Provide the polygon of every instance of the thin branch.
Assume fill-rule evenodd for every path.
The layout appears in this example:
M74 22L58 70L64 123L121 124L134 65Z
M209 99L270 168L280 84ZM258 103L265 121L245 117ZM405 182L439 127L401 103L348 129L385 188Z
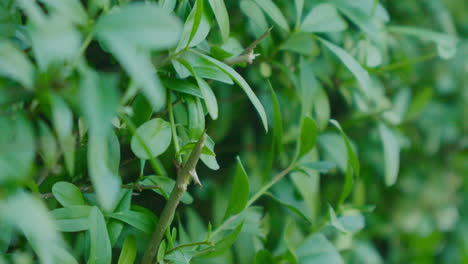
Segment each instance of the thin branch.
M159 189L161 189L161 186L157 185L151 185L133 184L125 184L121 186L121 188L128 189L132 189L140 192L144 190ZM94 190L93 186L89 185L87 186L83 186L78 189L82 192L93 192ZM54 196L53 193L45 193L41 194L42 199L43 198L46 199L52 198Z
M166 230L170 225L174 216L177 207L182 197L185 192L190 181L190 178L195 169L200 157L206 139L205 133L202 134L196 145L192 151L186 163L178 170L176 183L173 188L167 203L166 203L156 227L152 234L151 239L145 252L142 260L142 264L151 264L158 250L163 237Z
M267 31L266 31L256 40L245 49L243 53L237 56L230 58L226 59L224 62L229 65L233 65L239 63L246 63L251 64L254 60L259 54L254 54L254 50L260 42L264 40L270 33L273 27L272 25Z
M208 241L202 241L200 242L196 242L184 244L178 246L171 249L166 252L166 254L169 254L173 252L182 248L187 247L203 245L213 246L213 243L212 243Z

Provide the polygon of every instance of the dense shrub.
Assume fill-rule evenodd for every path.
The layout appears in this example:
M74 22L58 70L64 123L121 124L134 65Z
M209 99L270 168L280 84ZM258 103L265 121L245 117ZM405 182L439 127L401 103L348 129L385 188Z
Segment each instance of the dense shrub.
M107 0L0 0L0 263L266 263L316 264L321 263L468 263L468 223L467 214L468 136L467 41L468 24L465 0L390 1L366 0L250 0L234 1L212 0L169 0L149 1Z

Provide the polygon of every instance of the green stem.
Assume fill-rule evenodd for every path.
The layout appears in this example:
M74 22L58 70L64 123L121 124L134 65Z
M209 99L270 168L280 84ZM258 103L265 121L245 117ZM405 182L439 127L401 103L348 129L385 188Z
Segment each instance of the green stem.
M119 114L120 118L122 118L127 125L133 136L135 136L138 141L142 146L146 154L148 155L150 164L154 171L159 175L163 175L162 169L159 166L152 155L150 150L147 144L146 143L140 136L137 132L137 129L135 125L131 120L130 118L123 114Z
M201 242L196 242L184 244L178 246L171 249L166 252L166 254L169 254L173 252L182 248L187 247L203 245L212 245L212 243L208 241L199 241Z
M203 133L190 155L186 163L178 170L176 183L173 188L169 198L162 212L156 227L152 234L151 239L143 255L142 264L151 264L158 250L165 232L171 223L178 205L183 195L186 191L191 176L191 172L194 171L200 157L205 140L205 133Z
M248 207L251 205L263 195L275 184L283 178L290 172L293 170L294 166L292 165L291 165L276 175L271 181L266 184L258 191L253 195L247 203L246 207Z
M403 60L392 64L375 69L368 69L369 72L378 75L391 71L393 71L404 67L409 66L427 61L432 59L436 57L437 53L433 52L422 56L410 59Z

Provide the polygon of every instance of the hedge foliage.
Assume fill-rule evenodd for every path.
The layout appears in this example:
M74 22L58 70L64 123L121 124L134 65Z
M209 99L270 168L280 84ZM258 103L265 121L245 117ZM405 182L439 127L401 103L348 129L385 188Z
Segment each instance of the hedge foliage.
M91 264L126 263L229 263L368 264L391 263L468 263L468 187L465 180L468 173L468 54L466 1L460 0L391 1L367 0L238 0L167 0L151 1L107 0L0 0L0 263L87 263Z

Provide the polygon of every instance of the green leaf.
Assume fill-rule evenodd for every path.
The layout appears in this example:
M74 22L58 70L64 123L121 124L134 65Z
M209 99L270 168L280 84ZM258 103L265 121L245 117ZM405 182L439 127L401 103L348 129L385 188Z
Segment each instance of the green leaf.
M335 247L329 242L325 236L320 233L317 233L307 238L297 250L296 253L298 259L298 263L305 264L315 264L319 263L336 264L344 264L343 260Z
M268 81L271 94L273 106L273 113L274 119L273 117L274 122L273 133L273 139L277 155L280 155L282 151L283 147L283 128L281 112L280 106L275 92L272 87L270 81L269 83Z
M233 215L240 213L246 207L249 197L250 188L248 176L247 175L239 157L237 157L237 162L236 173L235 173L230 196L229 200L225 214L224 219L226 219Z
M312 118L305 116L307 117L304 117L301 123L300 131L300 135L298 141L298 147L297 156L296 160L299 160L301 158L310 151L312 150L316 143L318 134L318 130L317 126L315 122Z
M48 213L47 207L37 198L29 194L22 192L18 192L5 199L0 201L0 212L8 212L8 214L4 214L2 218L22 232L37 255L40 263L57 263L57 252L60 252L60 257L70 260L72 264L77 263L65 250L65 244L57 231L55 223Z
M205 39L209 32L210 28L210 24L207 16L204 11L204 0L196 0L194 7L188 17L184 25L181 37L176 49L176 52L186 48L192 47L197 45Z
M52 188L52 192L55 198L59 201L62 206L67 207L77 205L85 205L85 203L81 192L78 187L71 183L63 181L62 181L55 183Z
M0 185L7 183L25 181L30 175L33 164L35 153L35 147L33 130L29 122L21 115L0 115L0 166Z
M263 124L265 131L268 131L268 123L265 111L261 103L246 81L242 77L242 76L233 69L227 65L219 61L201 53L193 50L190 51L198 56L207 60L227 74L242 88L256 109L259 114Z
M55 221L57 225L57 230L64 232L75 232L87 230L89 227L89 217L92 207L85 205L78 205L76 206L70 206L68 207L55 209L51 211L51 215L55 218Z
M153 176L146 176L144 180L140 184L147 185L156 185L161 186L161 188L153 189L151 190L161 195L166 199L169 199L169 196L175 184L176 183L174 179L163 176L157 176L151 175ZM182 195L181 202L186 204L190 204L194 201L193 200L192 196L187 192L186 192Z
M205 127L205 115L200 99L189 96L185 98L186 103L188 120L188 137L192 142L196 142L196 141L204 131ZM204 149L209 148L205 143Z
M54 135L53 136L52 132L49 127L43 120L39 121L39 128L40 136L39 140L40 144L40 150L39 152L45 163L46 167L51 168L54 166L57 161L58 157L58 150Z
M295 0L296 14L296 27L298 27L302 18L303 9L304 5L304 0Z
M272 254L268 251L264 249L262 249L256 253L255 260L255 264L269 264L274 263L274 260Z
M362 90L365 95L370 95L372 87L372 83L370 77L368 73L351 55L341 48L321 38L318 39L331 51L338 57L349 70L356 78Z
M179 20L164 9L152 4L132 3L106 16L102 16L98 21L96 27L96 32L97 36L116 57L122 66L130 75L138 86L142 88L144 93L147 97L155 109L159 109L163 107L165 103L165 91L161 85L152 65L150 57L149 50L158 50L171 47L176 44L182 27Z
M90 248L89 257L87 263L92 264L110 264L112 259L112 251L107 229L104 217L101 212L97 207L92 207L89 217Z
M69 174L72 175L74 174L75 150L75 138L72 133L73 127L73 116L72 112L68 106L63 99L58 96L53 95L51 99L52 113L52 121L63 153L65 158L65 164Z
M266 18L264 14L258 5L254 2L250 0L242 0L240 3L240 8L243 13L252 20L255 25L259 28L264 31L268 29L269 27Z
M47 6L49 10L53 15L58 16L63 20L82 25L85 25L88 19L88 17L80 1L78 0L42 0Z
M301 100L302 107L301 112L301 118L304 118L306 116L310 116L311 114L314 97L317 92L319 88L319 85L315 77L311 64L302 57L300 58L299 67L300 71L299 73L300 89L299 93Z
M295 52L302 55L309 56L314 56L318 54L319 52L319 48L314 38L311 34L299 32L293 34L281 45L280 49Z
M400 161L399 154L400 151L399 142L393 131L390 129L383 123L379 123L378 127L383 146L384 153L385 167L385 182L387 186L394 185L396 181L398 176L399 166Z
M162 82L165 87L171 90L178 92L195 96L203 99L203 95L201 93L199 88L194 84L186 80L174 79L170 78L172 79L162 79Z
M270 193L266 193L266 196L270 197L271 199L282 206L286 207L287 208L298 215L304 220L308 223L310 224L311 222L307 216L299 209L292 205L282 201L278 198L274 196L274 195Z
M434 42L437 46L437 51L440 57L444 59L448 59L452 57L456 54L456 48L458 40L455 36L450 35L432 31L430 30L413 27L409 26L391 26L387 28L389 31L397 33L411 36L416 37L424 41L429 41Z
M347 27L347 25L343 18L339 15L334 5L326 3L321 3L323 4L316 5L308 14L303 21L300 29L305 32L337 32L345 30Z
M189 71L195 78L202 94L209 113L212 119L216 120L218 116L218 106L216 98L210 86L203 79L199 77L188 61L185 60L181 58L177 60L189 70Z
M290 30L288 23L286 19L279 8L276 5L273 1L269 0L254 0L263 11L281 28L287 32L291 31Z
M164 120L160 118L156 118L150 120L146 122L138 128L136 132L145 144L148 146L151 157L156 157L166 151L169 146L171 142L172 135L171 133L170 124ZM150 157L145 149L142 144L134 134L131 141L131 148L134 154L138 157L142 159L149 159Z
M19 82L25 87L30 90L34 89L33 84L33 79L34 69L31 63L25 54L11 43L8 41L2 41L0 44L0 59L3 63L0 63L0 76L4 76L12 79Z
M108 216L111 217L115 219L117 219L130 225L148 234L151 234L154 228L155 223L153 222L151 218L147 217L147 215L141 212L126 210L128 211L122 211L113 213Z
M130 235L128 236L127 236L122 247L122 249L118 262L118 264L133 264L136 258L137 252L135 236Z
M213 170L218 170L220 167L217 161L215 156L202 153L200 157L200 160L209 168ZM215 143L206 133L206 137L205 144L204 148L208 148L211 153L215 153L214 150Z
M315 162L310 162L300 163L301 168L302 167L305 167L316 170L322 173L326 173L335 168L336 168L336 164L330 161L317 161Z
M211 7L216 19L222 35L223 42L226 42L229 37L230 27L229 20L229 16L226 7L224 3L224 0L209 0L209 3Z

